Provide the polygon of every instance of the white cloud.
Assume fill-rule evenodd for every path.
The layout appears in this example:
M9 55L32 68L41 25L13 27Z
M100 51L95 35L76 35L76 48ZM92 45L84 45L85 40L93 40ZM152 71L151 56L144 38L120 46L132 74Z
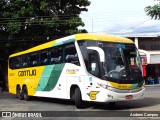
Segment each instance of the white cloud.
M112 34L119 33L127 33L125 34L132 33L142 33L146 31L148 29L144 29L147 28L151 31L160 31L160 21L150 20L149 21L150 18L145 14L144 9L146 6L155 4L154 1L155 0L120 0L89 0L91 1L91 5L88 8L89 11L82 14L81 17L85 24L85 27L83 27L89 31L87 32L106 33Z

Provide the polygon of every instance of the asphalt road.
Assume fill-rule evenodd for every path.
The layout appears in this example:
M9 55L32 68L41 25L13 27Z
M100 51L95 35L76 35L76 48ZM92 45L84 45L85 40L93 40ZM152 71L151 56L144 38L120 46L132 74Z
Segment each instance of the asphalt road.
M149 111L150 111L154 114L158 114L158 117L154 117L154 119L160 119L160 87L146 87L146 91L145 98L141 100L130 101L124 102L117 102L115 106L109 106L109 104L95 103L91 103L82 109L76 109L74 105L74 102L67 100L54 99L44 98L40 98L36 97L29 101L20 100L16 99L15 95L6 92L0 93L0 110L1 112L6 111L13 111L26 112L32 111L30 112L37 111L35 112L48 111L52 111L50 112L45 113L46 115L53 116L56 114L54 118L55 119L62 119L66 120L75 119L79 120L87 118L87 120L95 120L99 119L99 120L103 119L106 120L106 116L110 116L112 117L107 117L107 119L115 120L119 120L121 118L126 115L126 116L136 112L144 114L144 112ZM123 120L128 120L128 119L132 120L143 119L152 119L153 117L144 117L139 116L137 117L133 116L135 117L124 117ZM12 120L23 119L21 118L6 118L9 119L14 119ZM54 119L50 117L48 118L41 118L42 119ZM78 117L69 117L71 116L75 116L76 113ZM3 119L7 119L5 118L0 118L0 120ZM84 115L89 114L88 117ZM22 118L25 119L29 119L27 118ZM40 118L36 118L39 120ZM67 117L64 116L66 115ZM80 116L82 115L83 117Z

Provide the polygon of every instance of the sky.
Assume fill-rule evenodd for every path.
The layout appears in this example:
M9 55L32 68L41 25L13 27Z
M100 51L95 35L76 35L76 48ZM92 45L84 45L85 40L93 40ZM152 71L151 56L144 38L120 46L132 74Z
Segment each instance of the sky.
M85 24L84 28L90 33L102 33L120 35L124 35L151 34L156 34L160 35L160 20L154 20L147 16L144 10L145 7L149 5L159 4L160 0L159 1L159 2L155 0L88 0L92 2L91 3L88 7L87 6L88 10L87 12L83 12L80 16L81 16L82 20Z

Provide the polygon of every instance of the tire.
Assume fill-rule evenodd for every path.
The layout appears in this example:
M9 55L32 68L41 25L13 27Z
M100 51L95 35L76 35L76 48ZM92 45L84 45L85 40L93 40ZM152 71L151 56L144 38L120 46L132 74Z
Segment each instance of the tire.
M17 86L16 91L17 98L20 100L23 100L23 91L19 88L21 87Z
M116 105L116 102L109 102L109 106L113 107L114 106Z
M75 91L75 104L76 108L82 108L83 106L82 98L81 93L79 88L76 88Z
M28 101L29 99L30 101L30 96L28 94L28 90L26 86L24 87L23 88L23 94L24 100Z

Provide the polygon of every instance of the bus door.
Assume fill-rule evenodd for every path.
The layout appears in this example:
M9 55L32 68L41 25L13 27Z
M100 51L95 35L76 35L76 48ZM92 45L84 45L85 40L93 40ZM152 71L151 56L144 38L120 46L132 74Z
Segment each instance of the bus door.
M95 51L94 53L90 53L88 54L89 58L89 62L88 60L89 64L88 67L88 71L93 75L99 77L100 77L100 72L99 61L98 57L99 58L97 53Z
M87 94L86 99L89 100L95 100L96 98L96 96L95 96L98 92L96 91L96 87L97 81L101 79L101 72L100 67L101 69L100 65L101 67L100 60L100 55L98 51L97 52L98 47L96 48L95 46L92 50L92 48L89 50L87 50L87 54L88 58L86 59L88 59L86 65L87 70L89 74L89 76L86 76L85 82L86 92Z

